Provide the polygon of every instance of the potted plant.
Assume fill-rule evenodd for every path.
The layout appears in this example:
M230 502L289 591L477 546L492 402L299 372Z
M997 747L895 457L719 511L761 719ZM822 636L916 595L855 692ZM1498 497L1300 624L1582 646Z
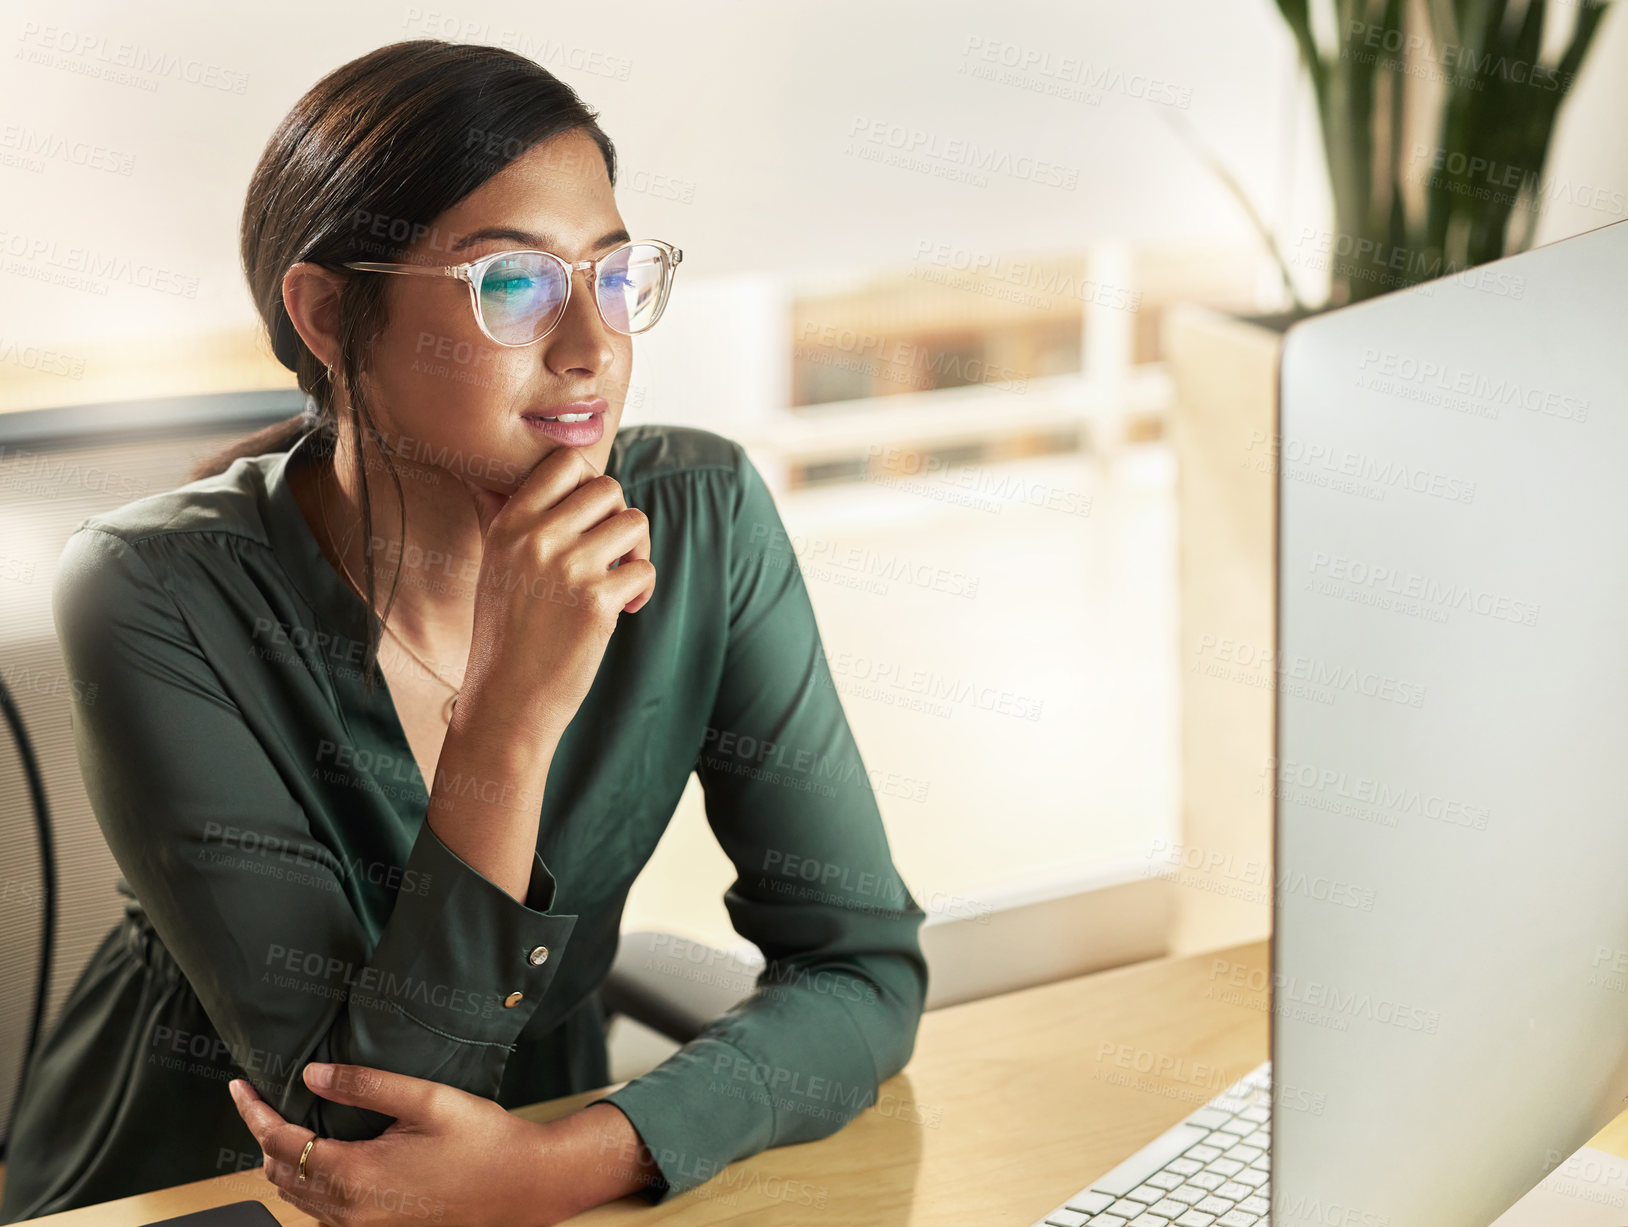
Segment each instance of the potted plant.
M1269 894L1270 875L1271 727L1280 666L1273 658L1277 471L1276 376L1282 334L1295 320L1526 250L1547 194L1544 173L1556 121L1608 7L1604 0L1569 0L1558 17L1571 23L1560 58L1549 63L1540 54L1549 17L1547 0L1277 0L1315 97L1333 205L1332 227L1301 239L1288 257L1223 164L1182 132L1239 200L1277 264L1290 309L1274 315L1236 316L1187 305L1169 313L1162 338L1177 390L1172 437L1178 458L1180 645L1183 839L1192 889L1181 892L1172 951L1195 950L1263 937L1270 929ZM1329 274L1326 301L1310 307L1299 294L1291 263Z

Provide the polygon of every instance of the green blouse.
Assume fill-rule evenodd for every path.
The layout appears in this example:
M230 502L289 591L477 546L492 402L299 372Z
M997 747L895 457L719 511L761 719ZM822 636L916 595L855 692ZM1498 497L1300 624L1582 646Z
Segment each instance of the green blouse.
M79 759L93 810L122 871L127 915L98 949L29 1067L13 1128L0 1221L8 1222L259 1164L259 1152L230 1102L225 1081L243 1075L286 1118L331 1138L374 1137L389 1119L314 1097L299 1073L307 1061L359 1063L444 1082L513 1107L609 1084L599 987L614 957L626 895L660 839L693 770L703 786L708 822L738 874L724 899L733 924L767 959L756 989L656 1068L606 1095L636 1126L666 1180L644 1194L659 1203L762 1149L829 1136L863 1109L911 1056L928 980L917 936L924 914L895 871L872 785L831 680L808 593L770 492L739 444L704 429L639 424L618 433L607 461L629 504L646 511L658 586L647 607L620 620L595 679L551 762L528 896L519 902L453 854L424 821L429 798L381 672L371 695L362 684L366 607L323 556L290 490L287 467L311 451L311 433L287 451L236 460L225 472L87 519L67 542L53 595L68 673L87 698L72 709ZM427 557L410 560L402 582L471 582Z

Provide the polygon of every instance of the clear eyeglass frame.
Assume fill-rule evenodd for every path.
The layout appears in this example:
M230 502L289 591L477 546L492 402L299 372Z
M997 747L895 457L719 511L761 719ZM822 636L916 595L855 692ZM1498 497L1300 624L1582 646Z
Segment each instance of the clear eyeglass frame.
M594 290L592 300L601 319L607 327L623 335L632 335L649 330L662 317L683 250L663 241L652 239L629 239L596 258L571 262L552 252L540 249L512 249L496 252L463 264L442 266L424 264L357 261L343 262L342 268L407 275L456 278L469 283L471 309L483 334L496 344L512 348L521 348L541 341L555 329L568 312L576 271L591 271ZM527 341L505 342L492 333L481 310L479 298L482 280L487 270L497 261L523 254L538 254L553 260L564 272L566 290L555 319L545 331ZM663 281L654 314L649 324L633 333L620 329L606 317L599 293L600 265L627 248L639 245L655 246L664 252Z

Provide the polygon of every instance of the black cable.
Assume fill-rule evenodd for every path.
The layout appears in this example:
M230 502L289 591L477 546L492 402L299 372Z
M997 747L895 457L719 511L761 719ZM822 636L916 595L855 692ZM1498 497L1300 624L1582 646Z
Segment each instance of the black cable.
M54 959L56 866L51 826L43 779L33 748L20 712L4 679L0 677L0 703L28 783L36 824L42 880L42 907L41 946L33 1012L18 1077L17 1090L11 1106L5 1139L0 1142L0 1159L7 1151L25 1076L38 1042L43 1023L51 969Z

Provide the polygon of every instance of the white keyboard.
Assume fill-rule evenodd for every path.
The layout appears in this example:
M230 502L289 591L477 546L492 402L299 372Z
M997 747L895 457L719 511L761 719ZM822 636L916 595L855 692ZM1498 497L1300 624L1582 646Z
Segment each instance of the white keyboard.
M1261 1065L1220 1095L1038 1221L1033 1227L1231 1227L1269 1227L1270 1062Z

